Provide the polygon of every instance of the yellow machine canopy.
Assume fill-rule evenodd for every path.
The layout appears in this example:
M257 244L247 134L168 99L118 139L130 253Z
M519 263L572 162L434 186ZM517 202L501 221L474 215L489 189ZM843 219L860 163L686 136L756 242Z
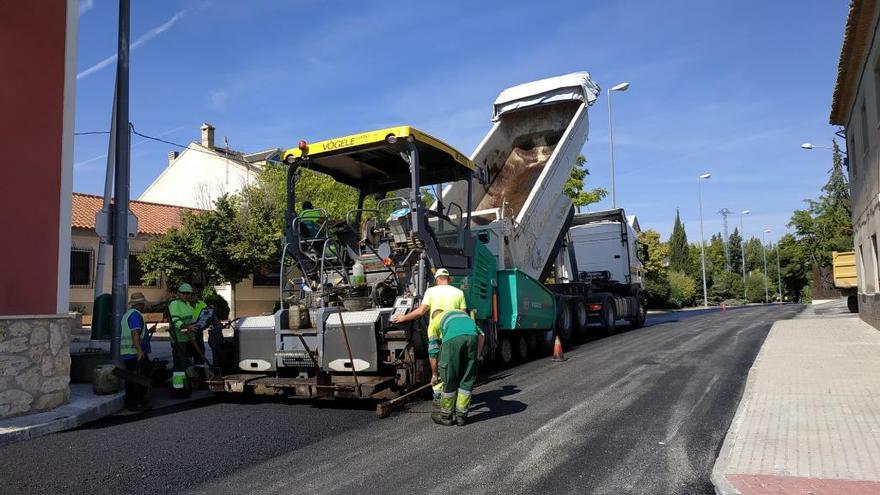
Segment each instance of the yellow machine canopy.
M467 178L476 168L475 164L461 153L442 141L409 126L400 126L351 135L313 143L300 142L300 147L285 151L282 157L285 163L306 168L329 175L337 181L354 187L368 193L394 190L412 187L412 175L406 157L411 150L409 143L415 148L419 167L419 186L455 181Z

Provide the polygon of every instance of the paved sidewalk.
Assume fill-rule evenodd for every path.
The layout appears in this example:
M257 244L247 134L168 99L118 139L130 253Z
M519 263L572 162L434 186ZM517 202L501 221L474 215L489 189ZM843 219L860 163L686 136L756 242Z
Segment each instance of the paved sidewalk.
M87 423L115 413L123 409L124 405L124 393L119 393L108 395L94 395L91 384L70 384L71 391L69 403L49 411L26 415L0 420L0 445L21 441L56 432L75 428Z
M712 476L718 494L880 494L880 332L860 320L857 316L815 317L808 312L797 319L780 321L774 324L752 368L737 412L718 457Z

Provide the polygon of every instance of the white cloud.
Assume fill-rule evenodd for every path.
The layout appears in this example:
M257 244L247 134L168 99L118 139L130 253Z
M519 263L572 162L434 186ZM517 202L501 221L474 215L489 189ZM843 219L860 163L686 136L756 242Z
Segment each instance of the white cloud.
M95 0L79 0L79 15L81 16L92 9L95 5Z
M170 20L150 30L131 43L130 50L134 50L159 35L172 28L185 14L187 10L183 10L174 15ZM117 54L106 58L77 74L77 81L95 73L116 62Z

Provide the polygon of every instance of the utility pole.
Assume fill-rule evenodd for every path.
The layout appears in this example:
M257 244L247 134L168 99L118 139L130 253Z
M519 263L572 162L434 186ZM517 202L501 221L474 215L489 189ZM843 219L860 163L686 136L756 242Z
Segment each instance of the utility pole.
M723 245L726 262L726 270L731 272L731 266L729 246L728 215L733 212L727 208L722 208L719 212L723 218L723 236L724 234Z
M128 212L130 188L129 68L130 32L130 0L119 0L119 11L118 51L116 80L117 96L115 131L116 142L115 153L116 163L113 213L112 217L113 233L113 263L112 267L113 281L112 289L113 315L111 341L111 356L115 364L120 365L120 328L122 316L126 310L128 291Z
M105 182L102 209L102 214L109 215L113 190L113 182L115 163L116 129L117 95L117 89L114 85L114 91L113 104L111 112L111 120L110 135L108 143L108 152L105 176ZM103 235L100 239L97 257L95 282L93 301L104 293L104 282L106 259L106 249L109 239Z

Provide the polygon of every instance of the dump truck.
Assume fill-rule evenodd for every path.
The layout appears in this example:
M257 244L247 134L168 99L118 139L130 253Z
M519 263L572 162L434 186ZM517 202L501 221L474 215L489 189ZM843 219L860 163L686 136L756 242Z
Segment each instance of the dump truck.
M587 337L592 328L599 328L602 334L614 333L617 321L628 320L636 327L644 324L646 313L645 296L640 277L641 264L638 260L635 233L627 230L626 221L617 225L617 249L623 249L628 264L619 277L602 276L611 273L613 263L587 268L587 261L596 254L584 248L581 224L612 224L623 211L609 213L609 218L592 215L576 215L571 200L562 191L588 136L588 110L598 96L598 87L584 71L523 84L503 91L493 104L493 126L469 158L478 166L477 174L483 179L478 186L470 188L463 182L448 185L443 190L442 201L461 203L469 196L476 209L471 215L471 228L478 240L487 246L495 258L498 270L510 274L509 279L499 278L498 320L489 334L489 348L504 365L524 359L538 348L548 349L555 332L566 343ZM550 304L554 305L554 322L530 321L530 306ZM516 290L523 299L501 298L511 285L528 281L529 291Z
M840 291L842 295L847 298L847 304L848 308L851 313L858 313L858 284L855 251L839 252L834 251L832 254L832 264L834 287Z
M446 268L466 296L471 314L489 338L488 352L506 365L552 346L554 332L569 341L575 328L587 332L591 304L601 312L610 311L614 320L631 316L592 291L592 275L579 272L570 232L575 217L573 205L561 191L587 138L589 110L600 90L587 73L576 73L517 86L503 91L495 101L492 127L470 158L431 135L405 125L311 143L303 141L282 155L288 169L285 243L281 263L282 283L278 295L284 306L272 316L242 318L234 328L234 357L228 370L208 383L212 391L247 392L305 397L394 398L427 383L426 320L392 325L390 316L417 308L435 269ZM322 173L356 190L357 206L337 220L320 208L304 211L296 206L296 184L303 169ZM441 191L430 206L420 192L427 187Z

